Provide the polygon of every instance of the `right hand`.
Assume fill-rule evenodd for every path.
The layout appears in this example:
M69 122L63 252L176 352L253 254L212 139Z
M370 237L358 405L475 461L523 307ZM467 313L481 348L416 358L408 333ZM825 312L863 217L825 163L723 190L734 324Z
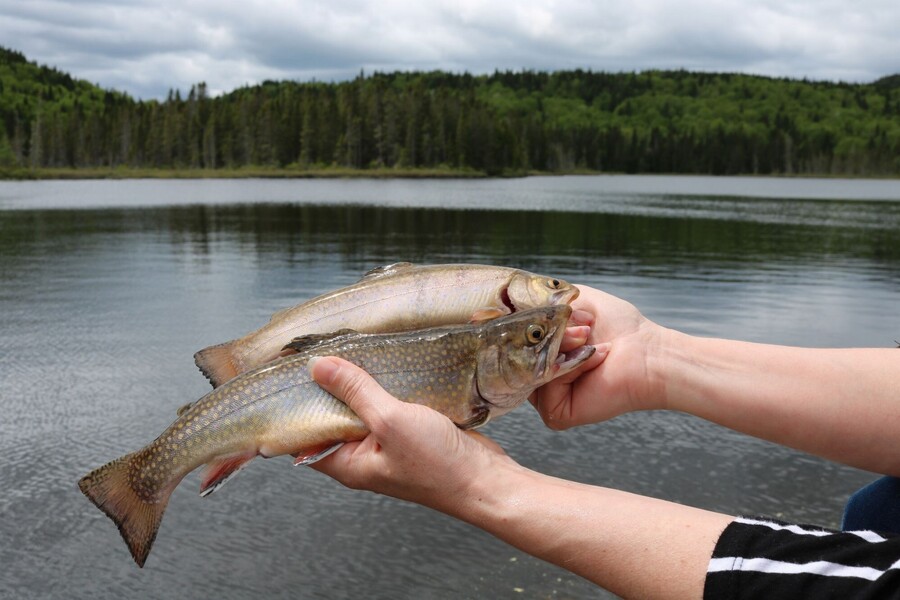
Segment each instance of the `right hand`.
M647 319L631 304L619 298L587 286L579 286L580 295L572 304L574 311L572 319L575 325L590 325L587 343L596 345L598 354L607 353L602 362L589 361L580 368L539 388L529 399L549 428L559 430L579 425L600 422L631 411L664 407L664 387L661 382L652 381L647 361L651 350L659 345L665 329Z
M364 489L424 505L449 514L463 515L465 505L473 501L471 487L487 476L495 481L500 468L521 469L496 443L480 433L461 430L447 417L426 406L401 401L386 392L369 374L351 363L335 357L322 357L309 362L310 372L321 387L348 405L362 420L370 432L363 440L347 443L334 453L311 466L353 489Z

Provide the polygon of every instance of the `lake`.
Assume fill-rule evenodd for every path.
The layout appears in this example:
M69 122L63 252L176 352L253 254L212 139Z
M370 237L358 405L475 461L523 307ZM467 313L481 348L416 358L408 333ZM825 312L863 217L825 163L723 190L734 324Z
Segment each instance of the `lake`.
M175 492L145 570L136 568L114 525L82 496L75 482L88 471L152 441L175 417L175 409L209 391L191 357L197 349L241 335L264 324L273 312L358 279L369 268L398 261L491 263L515 266L603 289L633 302L653 321L694 334L815 347L894 346L900 335L900 181L679 177L596 176L485 180L263 180L0 182L0 407L0 598L352 598L605 598L589 583L443 515L374 494L349 491L316 471L292 468L288 457L256 461L222 491L209 498L198 498L199 474L191 474ZM519 462L550 475L627 490L732 514L764 514L837 527L844 500L873 475L762 442L685 415L661 412L635 414L565 432L550 432L527 405L484 429Z

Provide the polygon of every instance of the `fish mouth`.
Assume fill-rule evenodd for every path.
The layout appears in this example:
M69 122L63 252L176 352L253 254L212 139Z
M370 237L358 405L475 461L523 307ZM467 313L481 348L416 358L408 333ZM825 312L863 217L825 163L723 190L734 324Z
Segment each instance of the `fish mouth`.
M557 376L563 373L570 371L580 365L594 354L596 347L589 345L584 345L568 352L560 353L554 364L557 370L556 374Z
M555 293L551 296L551 301L553 305L565 304L569 304L579 296L580 290L574 286L570 286L570 288L559 291Z

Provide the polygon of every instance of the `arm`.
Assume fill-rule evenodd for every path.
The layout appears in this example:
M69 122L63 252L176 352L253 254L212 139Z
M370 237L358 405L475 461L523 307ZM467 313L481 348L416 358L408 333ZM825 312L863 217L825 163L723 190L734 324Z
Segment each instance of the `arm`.
M324 358L312 361L310 371L321 386L344 401L362 418L371 432L362 442L348 443L337 452L313 466L350 487L367 489L422 504L473 524L520 549L580 575L624 597L659 598L699 598L702 594L706 570L715 542L732 517L618 491L564 481L527 470L510 459L496 444L476 432L462 432L442 415L425 407L403 403L390 396L361 370L340 359Z
M856 467L894 476L900 475L900 454L896 450L900 433L900 351L893 349L805 349L692 337L669 333L674 340L660 357L661 376L667 378L665 394L669 406L746 433Z
M532 399L548 426L558 429L603 420L631 410L668 409L683 411L748 434L853 466L890 475L900 475L900 453L895 451L900 429L900 349L808 349L694 337L661 327L647 320L630 304L591 288L583 288L575 304L584 323L594 319L589 343L608 345L609 354L599 366L546 385Z

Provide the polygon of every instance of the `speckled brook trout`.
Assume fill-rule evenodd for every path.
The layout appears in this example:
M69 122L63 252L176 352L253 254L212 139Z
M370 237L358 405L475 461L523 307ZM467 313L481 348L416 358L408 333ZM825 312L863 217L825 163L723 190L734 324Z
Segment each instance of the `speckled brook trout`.
M294 339L290 345L297 352L250 371L230 381L180 411L178 419L151 444L89 473L78 482L83 493L116 523L139 567L144 565L172 491L187 474L204 464L200 495L210 494L255 456L293 455L296 464L310 464L347 441L362 439L368 433L362 421L346 405L320 388L311 378L306 365L313 356L338 355L364 368L387 390L404 401L420 403L440 411L463 429L475 428L521 404L537 387L577 367L594 353L591 345L561 354L559 349L571 309L568 305L532 309L478 324L447 326L393 334L364 334L346 330L330 335L312 335Z
M346 328L365 333L380 333L412 330L435 326L481 321L531 308L570 303L578 294L577 288L561 280L511 268L479 265L413 265L409 263L398 263L369 271L357 283L317 297L296 306L277 312L265 326L238 339L201 350L194 355L195 363L215 387L246 371L278 358L287 342L300 335L328 333Z

